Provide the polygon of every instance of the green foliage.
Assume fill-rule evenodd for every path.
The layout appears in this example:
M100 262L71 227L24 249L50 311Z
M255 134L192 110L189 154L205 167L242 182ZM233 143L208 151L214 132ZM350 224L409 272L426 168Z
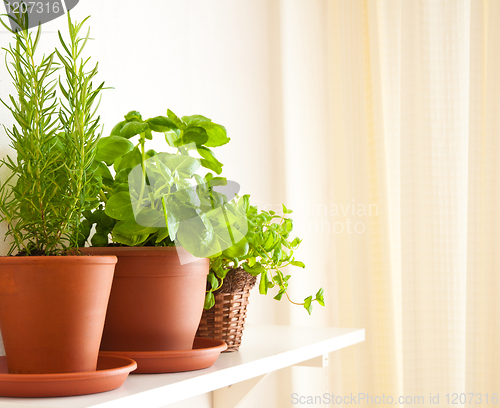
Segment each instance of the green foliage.
M224 128L201 115L179 117L168 109L167 116L158 116L144 120L138 111L129 112L113 129L109 137L102 138L98 144L97 159L103 161L96 166L100 169L112 167L114 178L103 171L102 204L93 212L86 212L82 237L89 234L88 226L96 225L96 233L92 239L93 246L107 246L109 234L114 244L133 246L163 246L174 245L174 240L196 257L211 257L211 270L208 276L209 289L206 294L205 308L211 308L215 301L213 291L219 288L228 270L240 266L254 276L260 275L259 292L265 294L276 285L278 292L274 298L279 301L284 294L291 301L287 292L290 275L284 275L281 269L290 265L304 268L304 264L294 259L294 251L300 244L299 238L289 239L293 226L292 220L285 215L293 213L283 205L283 217L272 212L260 211L249 203L249 196L238 197L235 202L227 203L227 197L215 191L213 187L226 185L227 181L224 177L215 177L211 171L220 174L223 167L209 148L223 145L229 141ZM164 138L175 153L158 153L146 149L147 140L156 140L157 136ZM314 298L310 296L302 303L292 303L303 305L310 314L313 300L324 306L323 293L321 288ZM208 172L203 177L195 173L202 167ZM191 156L190 152L198 152L200 160ZM130 141L135 137L139 138L135 144Z
M84 59L82 53L89 38L89 31L82 37L80 33L87 18L80 23L72 22L68 13L69 39L67 43L59 31L61 50L57 49L49 55L38 58L37 47L41 38L41 26L36 33L25 30L14 32L2 21L2 25L14 35L14 43L5 49L7 68L17 93L1 100L13 116L15 123L10 129L3 126L18 157L7 157L0 162L11 172L6 181L0 184L0 221L6 222L8 227L7 236L14 240L9 252L25 250L29 254L34 251L43 251L47 254L57 254L66 248L75 246L79 238L78 233L89 226L80 223L83 212L96 207L99 203L97 196L101 187L103 176L94 159L99 138L99 118L96 113L103 84L94 87L93 81L97 73L97 64L93 67L88 66L90 58ZM12 18L20 27L28 27L28 14L18 14Z
M112 130L110 136L102 138L97 145L96 167L108 170L103 179L100 195L102 203L95 211L86 213L86 223L81 232L81 245L88 237L90 232L86 224L96 225L96 235L92 239L92 245L108 246L107 236L111 235L113 244L133 246L171 246L176 238L192 253L198 256L206 256L217 244L217 223L203 215L214 207L215 202L224 198L213 190L213 186L226 180L208 172L204 180L194 173L201 167L209 171L222 172L222 165L209 148L223 145L229 141L225 128L200 115L178 117L169 109L166 116L158 116L144 120L139 112L131 111ZM146 149L147 140L165 140L175 153L158 153ZM101 214L105 214L113 221L104 223ZM199 160L189 155L193 150L199 154ZM138 138L136 143L131 142L132 138ZM180 223L188 218L190 222Z
M208 309L213 306L214 302L212 294L220 286L228 271L233 268L242 267L247 272L254 276L260 276L259 292L265 296L271 288L277 287L278 292L273 298L280 301L284 294L291 303L303 305L310 315L312 311L312 302L316 301L324 307L323 289L318 290L314 298L310 296L305 299L303 304L292 302L287 293L290 275L285 275L281 269L291 265L305 268L305 264L294 259L294 251L299 247L301 240L297 238L291 239L290 237L293 227L292 219L285 217L293 212L283 205L283 215L279 215L272 211L259 211L257 207L250 205L249 195L238 198L245 209L249 228L245 238L233 246L212 257L211 258L211 270L215 276L208 280L210 285L205 304ZM218 279L214 279L216 275Z

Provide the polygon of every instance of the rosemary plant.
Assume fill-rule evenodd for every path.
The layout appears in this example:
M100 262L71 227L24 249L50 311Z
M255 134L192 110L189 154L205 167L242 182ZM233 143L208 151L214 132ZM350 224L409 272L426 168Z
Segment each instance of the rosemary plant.
M37 49L41 36L41 26L35 33L26 29L13 32L2 20L2 25L14 35L14 43L5 49L7 68L16 90L16 96L10 95L8 99L0 99L14 117L15 124L10 128L3 126L18 157L13 158L9 156L0 161L10 172L10 176L0 184L0 221L6 222L8 227L7 235L12 241L9 255L16 250L27 255L54 255L62 253L65 249L77 245L79 225L84 211L95 207L98 203L97 196L103 182L97 171L97 164L94 160L97 143L100 137L99 120L96 111L104 84L94 87L93 80L97 73L97 64L89 69L89 58L83 58L82 53L89 38L89 31L83 36L79 35L88 17L80 23L72 22L68 12L69 41L65 40L59 31L61 50L57 49L49 55L38 58ZM28 27L28 14L18 14L12 18L19 27Z

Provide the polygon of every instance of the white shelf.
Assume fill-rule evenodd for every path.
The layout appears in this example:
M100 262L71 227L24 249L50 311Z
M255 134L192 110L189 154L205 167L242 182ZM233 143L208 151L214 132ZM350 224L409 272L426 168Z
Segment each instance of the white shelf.
M364 329L322 328L305 328L285 326L247 326L244 332L242 345L239 351L231 353L223 353L212 367L202 370L171 374L142 374L130 375L122 387L113 391L85 396L53 398L0 398L0 408L160 408L166 405L212 391L306 361L339 349L364 341L365 335Z

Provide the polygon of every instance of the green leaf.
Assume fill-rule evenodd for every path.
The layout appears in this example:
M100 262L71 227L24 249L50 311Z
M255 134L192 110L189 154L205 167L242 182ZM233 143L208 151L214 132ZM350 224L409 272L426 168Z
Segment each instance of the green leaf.
M292 261L291 263L292 265L300 267L305 268L305 264L303 262L297 261Z
M291 219L286 219L285 218L284 223L282 226L285 232L288 233L292 231L293 227L293 223Z
M113 235L118 234L124 236L147 235L157 232L159 228L150 227L141 225L136 222L134 218L130 219L123 220L118 222L113 229Z
M127 120L119 122L116 126L115 124L115 126L112 130L110 134L111 135L115 135L120 136L121 134L121 129L127 124Z
M147 227L154 227L157 229L166 227L165 225L164 216L163 212L152 208L146 207L141 210L135 217L135 220L139 225ZM158 227L161 225L163 227Z
M267 238L265 241L263 246L266 251L270 251L272 248L275 242L273 233L272 232L274 231L269 231L265 234L267 234Z
M95 158L98 161L113 162L116 158L120 157L125 154L132 150L134 146L130 141L122 137L118 136L110 136L108 137L101 138L97 144L97 152Z
M166 142L172 147L177 147L180 145L181 141L181 140L178 134L174 131L168 131L164 133Z
M169 233L168 228L160 228L158 232L158 235L155 242L157 244L169 237Z
M90 211L90 210L86 210L83 215L86 219L87 220L92 224L99 222L101 213L104 211L100 210L96 210L93 212Z
M163 164L171 170L173 174L176 170L180 177L187 179L191 178L195 172L199 169L200 165L199 160L196 159L187 155L177 155L166 153L161 153L157 155Z
M129 187L128 182L124 182L126 183L119 183L116 185L114 187L115 194L119 192L129 192Z
M208 292L207 293L205 298L204 307L206 309L211 309L215 304L215 298L212 292L210 291Z
M208 257L214 254L221 252L219 244L214 233L213 228L204 222L206 217L203 215L193 217L189 219L182 221L179 226L176 237L180 244L190 253L197 257Z
M197 148L198 152L203 159L201 161L201 165L206 168L213 171L218 174L221 174L223 164L216 159L215 156L211 150L203 146L201 146Z
M242 257L248 253L249 249L249 245L247 240L243 239L236 244L224 250L223 253L226 256L230 258L237 258Z
M283 298L282 297L286 290L285 289L281 289L278 293L274 298L274 299L279 301Z
M113 242L118 243L129 246L135 246L139 245L145 241L149 236L149 234L139 235L122 235L117 233L113 231L112 235L113 239Z
M142 118L141 114L137 111L130 111L126 116L125 114L125 118L127 122L134 121L142 121Z
M268 291L268 286L269 282L267 273L262 273L260 277L259 290L260 294L266 295Z
M169 109L167 111L167 115L169 119L173 122L178 129L185 129L186 125L182 120Z
M323 288L320 288L318 292L316 294L316 299L321 306L325 306L323 292Z
M114 167L117 172L126 169L131 169L138 165L142 162L142 156L138 145L133 150L122 156L120 160L116 162Z
M251 275L256 276L266 271L266 267L265 269L260 263L256 263L255 266L248 266L248 265L244 263L242 266L243 266L243 269Z
M227 185L227 179L223 177L213 177L210 173L211 178L209 181L210 186L214 187L215 186L223 186Z
M107 215L115 219L120 220L124 220L129 219L133 216L133 212L130 195L128 191L126 192L122 191L110 197L107 202L105 207L105 211Z
M221 146L229 142L230 138L227 137L227 133L225 128L221 125L216 124L211 122L205 122L203 123L199 123L198 126L203 127L206 131L208 135L208 141L204 144L208 147L214 147Z
M205 144L208 140L208 135L204 128L198 127L189 126L184 132L182 139L182 144L186 144L195 143L197 147Z
M94 163L98 163L97 167L96 172L95 174L100 176L105 179L111 180L114 178L113 177L108 167L103 162L99 162L95 161Z
M147 122L152 130L158 132L166 132L175 129L177 129L177 127L172 120L171 121L168 117L162 116L156 116L158 117L151 118L147 120Z
M126 124L125 124L121 130L120 132L121 136L125 137L127 139L139 134L145 132L149 127L148 123L142 122L130 122Z
M151 149L149 149L149 150L145 152L146 157L149 158L150 158L156 155L158 153L155 150Z
M109 216L104 212L102 212L101 215L98 225L101 229L102 230L106 230L108 234L109 233L115 224L116 220Z
M310 316L312 312L312 296L308 296L304 301L304 307L308 312Z
M248 195L244 195L241 199L243 200L245 212L248 212L250 209L250 200L249 202L250 196Z
M182 119L186 124L191 125L196 125L200 123L207 122L211 122L211 119L201 115L193 115L191 116L183 116Z
M92 225L92 224L88 219L81 221L78 231L78 246L81 247L85 246L85 243L89 236L91 231Z
M212 290L214 290L218 288L219 284L219 282L216 276L213 272L211 272L208 274L207 281L208 281L210 285Z
M93 247L104 247L108 246L108 236L107 234L99 233L95 233L92 237L91 239L91 243Z
M283 209L283 213L285 214L289 214L293 213L293 211L288 209L287 208L283 203L282 205Z
M131 170L130 168L125 168L127 169L123 169L117 172L115 176L115 181L118 183L128 183L128 176Z

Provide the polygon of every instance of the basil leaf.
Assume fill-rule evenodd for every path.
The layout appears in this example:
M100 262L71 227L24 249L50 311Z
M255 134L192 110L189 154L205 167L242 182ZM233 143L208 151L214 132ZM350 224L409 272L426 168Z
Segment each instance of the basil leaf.
M113 234L117 234L125 236L142 235L148 235L157 232L159 228L150 227L141 225L136 222L134 218L128 218L130 219L123 220L118 222L113 229Z
M120 220L125 220L133 217L133 211L129 192L122 191L115 194L110 197L107 202L105 208L105 213L109 216L115 219Z
M168 117L162 116L156 116L158 117L151 118L147 120L147 124L148 123L151 130L158 132L166 132L170 130L177 129L177 127L172 120L171 121Z
M126 116L125 114L125 118L127 122L136 121L142 121L142 117L140 113L137 111L130 111Z
M115 135L120 136L121 134L121 129L128 123L126 120L120 122L116 125L115 126L112 130L110 134L111 135Z
M134 146L130 141L120 136L111 136L107 137L101 138L97 144L97 150L95 158L96 161L113 162L117 158L133 150Z
M149 125L147 123L143 122L128 122L128 123L124 125L119 134L127 139L144 132L148 129L149 129Z
M214 147L221 146L229 142L230 138L227 137L227 133L225 128L221 125L216 124L211 122L199 123L198 126L203 127L206 131L208 135L208 140L205 144L205 146L210 147Z
M186 124L191 125L196 125L200 123L207 122L211 122L211 119L208 118L201 115L194 115L190 116L183 116L182 119Z
M182 120L169 109L167 111L167 115L169 119L173 122L178 129L185 129L186 125Z
M203 158L200 162L202 166L208 169L213 171L218 174L221 174L223 164L216 159L212 151L204 146L201 146L197 148L198 153L203 157Z
M141 163L142 159L142 155L141 154L138 145L133 150L126 154L121 157L120 161L117 161L114 166L115 170L118 172L124 169L133 168Z
M182 139L183 144L195 143L197 147L203 145L208 141L209 137L207 133L204 128L200 127L195 127L189 126L184 132Z

